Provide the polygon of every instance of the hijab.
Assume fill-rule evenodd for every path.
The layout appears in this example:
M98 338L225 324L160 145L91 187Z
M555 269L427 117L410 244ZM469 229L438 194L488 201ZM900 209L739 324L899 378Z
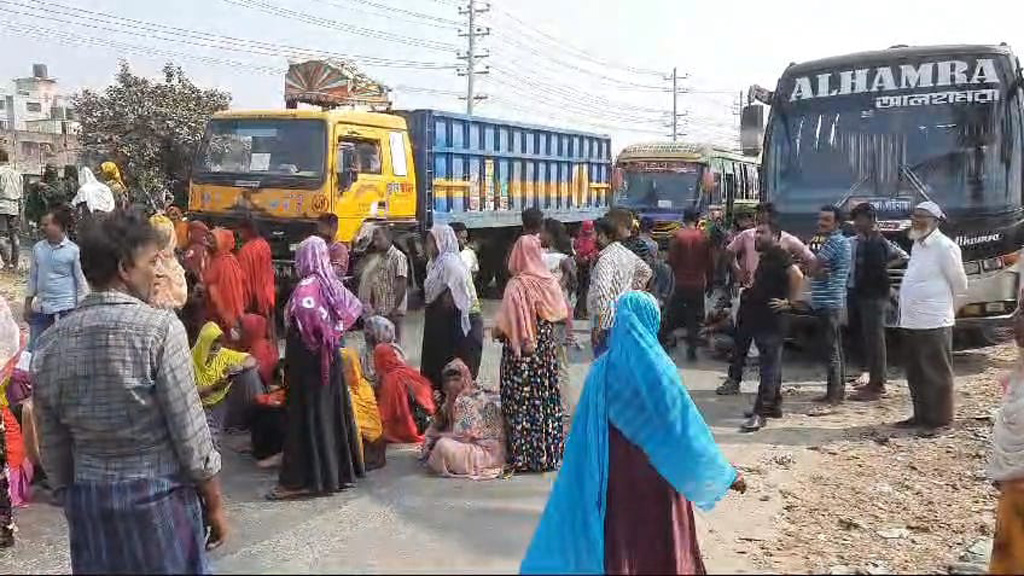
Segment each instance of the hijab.
M195 344L192 349L192 356L196 382L199 389L205 389L220 383L226 378L231 367L240 366L249 355L222 347L215 354L211 354L211 349L215 342L223 337L224 333L220 326L213 322L208 322L202 328ZM220 393L202 399L203 406L212 406L217 404L226 397L230 387L224 387Z
M187 287L184 270L175 255L176 239L173 222L165 215L155 215L150 220L151 225L157 230L163 242L157 257L154 284L150 299L150 304L155 307L163 309L174 310L180 309L185 305L187 298Z
M279 352L277 346L268 338L268 322L265 317L254 314L245 314L241 320L242 348L256 359L260 375L265 385L270 386L275 380L274 373L279 361Z
M362 364L365 370L366 377L373 383L378 383L374 359L374 348L379 344L388 344L395 348L401 358L405 358L404 352L396 341L396 333L394 323L382 316L371 316L363 322L364 344L361 353Z
M245 293L245 302L247 307L252 306L259 315L269 317L273 311L276 303L276 285L270 245L263 237L257 235L245 243L238 252L237 258L243 273Z
M424 408L432 414L437 410L433 398L433 389L430 381L420 374L418 370L409 366L394 347L388 344L378 344L374 349L374 364L377 373L382 382L395 382L400 384L402 388L408 390L409 394Z
M91 171L88 167L83 167L79 174L79 188L71 203L73 207L85 202L87 209L91 212L112 212L115 208L115 202L113 194L110 188L106 185L98 181Z
M101 174L106 181L111 182L115 182L124 187L124 183L119 169L115 163L111 161L106 161L100 165Z
M347 246L341 242L333 242L329 248L329 257L333 270L340 280L344 278L348 272L349 258L349 251Z
M201 277L209 262L209 238L210 230L201 220L188 221L187 246L183 256L183 261L186 268L194 274Z
M245 299L244 275L237 259L232 251L235 245L234 233L224 228L215 228L212 232L215 244L215 254L209 262L203 275L203 282L206 287L208 303L211 314L217 318L224 328L229 329L235 326L244 313Z
M536 346L537 334L536 322L538 317L549 322L555 322L565 319L568 313L561 287L545 265L539 236L531 234L521 236L513 248L509 258L509 271L513 276L508 282L497 318L497 326L507 339L510 346L515 355L531 350Z
M336 352L342 333L353 325L362 312L362 305L356 297L344 287L331 268L326 243L322 238L312 235L300 244L296 252L296 269L301 279L293 292L285 308L286 321L296 329L308 350L321 356L322 379L325 385L329 382L331 361Z
M630 291L618 300L609 342L609 350L595 361L587 378L567 442L564 462L520 569L521 573L605 573L605 525L607 481L610 473L608 429L613 424L627 440L641 449L653 467L674 489L702 510L711 510L737 479L737 471L728 463L715 442L711 432L685 388L677 368L658 342L660 314L656 300L646 292Z
M459 245L455 232L450 226L435 224L429 233L433 237L439 253L427 265L427 275L424 283L425 299L428 304L436 300L446 289L450 290L454 302L461 314L461 324L464 335L468 335L471 329L470 311L476 302L475 291L471 289L472 283L471 274L460 256Z

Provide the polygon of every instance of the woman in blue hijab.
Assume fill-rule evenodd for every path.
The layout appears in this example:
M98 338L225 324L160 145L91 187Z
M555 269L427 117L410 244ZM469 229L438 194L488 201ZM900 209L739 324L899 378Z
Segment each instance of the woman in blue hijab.
M586 381L567 443L564 462L521 568L522 574L581 573L660 573L701 574L705 572L697 542L691 502L708 511L731 489L743 492L746 486L734 468L725 460L704 420L683 385L678 370L656 339L661 319L656 300L645 292L629 291L617 303L608 352L596 360Z

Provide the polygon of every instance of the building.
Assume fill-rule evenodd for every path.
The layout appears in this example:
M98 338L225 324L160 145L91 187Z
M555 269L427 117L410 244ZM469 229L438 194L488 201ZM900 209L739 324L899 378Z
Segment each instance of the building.
M60 93L57 79L49 77L46 64L33 64L31 77L15 78L9 86L0 86L0 147L7 151L13 164L26 176L40 176L44 167L48 162L59 166L78 163L78 142L77 135L80 129L67 98Z

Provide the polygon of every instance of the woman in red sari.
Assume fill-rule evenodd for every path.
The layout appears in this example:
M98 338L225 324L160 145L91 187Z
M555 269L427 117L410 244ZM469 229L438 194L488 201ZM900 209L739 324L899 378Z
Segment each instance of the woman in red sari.
M249 353L257 362L258 371L265 386L269 388L276 383L275 374L279 361L279 354L277 346L270 339L268 333L268 322L266 318L255 314L245 314L241 320L241 345L242 351Z
M383 423L385 440L390 443L409 444L418 444L424 441L424 434L429 424L429 418L436 412L431 383L416 370L405 363L393 345L380 343L374 350L374 359L378 383L378 405Z
M244 276L238 261L232 251L235 245L235 239L232 231L222 228L215 228L212 232L215 244L215 252L203 275L203 283L205 287L207 320L216 322L227 334L236 329L244 311L245 293Z
M250 220L243 223L239 230L243 245L238 251L237 258L243 273L245 293L245 311L251 311L265 318L271 318L276 304L275 277L272 261L271 246L259 233L255 223Z

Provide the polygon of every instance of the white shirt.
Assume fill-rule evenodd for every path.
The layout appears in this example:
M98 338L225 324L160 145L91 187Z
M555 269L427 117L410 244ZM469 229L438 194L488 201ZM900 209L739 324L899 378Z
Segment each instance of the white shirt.
M477 256L475 252L472 248L467 247L460 252L460 256L463 262L470 271L471 275L475 277L478 273L480 268Z
M20 214L20 202L22 198L22 175L11 166L5 165L0 167L0 214L16 216Z
M963 266L961 250L958 245L937 229L927 237L914 243L907 269L900 288L900 327L913 330L928 330L953 326L955 322L955 297L967 293L968 280Z

